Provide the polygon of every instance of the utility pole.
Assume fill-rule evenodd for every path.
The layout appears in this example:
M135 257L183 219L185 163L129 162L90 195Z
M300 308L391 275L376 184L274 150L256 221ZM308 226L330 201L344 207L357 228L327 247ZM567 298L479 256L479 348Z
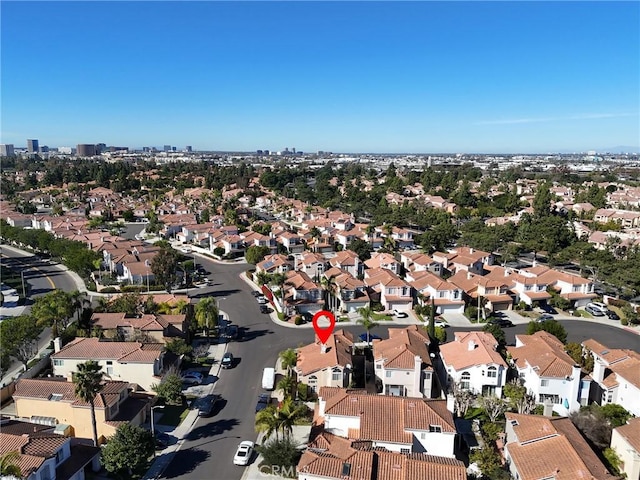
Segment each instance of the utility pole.
M26 293L24 275L24 270L21 270L21 280L22 286L23 296L26 300Z

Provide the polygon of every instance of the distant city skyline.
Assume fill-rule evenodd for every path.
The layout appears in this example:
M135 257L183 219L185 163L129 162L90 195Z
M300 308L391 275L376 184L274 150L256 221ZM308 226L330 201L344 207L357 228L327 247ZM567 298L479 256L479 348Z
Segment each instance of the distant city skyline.
M28 138L52 147L97 143L133 147L193 146L194 150L251 152L259 149L366 153L536 153L601 151L625 147L638 151L640 138L640 2L138 2L1 2L1 143L24 147Z

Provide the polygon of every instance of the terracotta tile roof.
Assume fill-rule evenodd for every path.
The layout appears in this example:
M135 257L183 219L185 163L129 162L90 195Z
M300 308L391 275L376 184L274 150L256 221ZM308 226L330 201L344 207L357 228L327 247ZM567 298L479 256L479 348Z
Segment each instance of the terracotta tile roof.
M0 454L17 451L19 456L16 462L21 471L23 478L26 478L39 469L47 458L54 456L56 451L64 444L68 442L68 438L62 436L51 434L44 436L42 435L32 438L27 434L21 435L15 435L3 432L0 435Z
M429 425L440 425L444 433L456 433L452 415L446 408L446 400L433 400L425 401L419 398L353 394L342 388L342 392L327 400L324 411L324 416L334 415L355 417L359 418L359 429L350 430L350 438L354 439L391 442L395 443L412 444L413 434L408 430L429 430ZM386 422L381 422L380 418L385 418Z
M356 253L350 250L344 250L339 252L332 258L329 261L332 266L339 266L337 267L346 266L355 266L357 261L359 261L358 257Z
M419 329L415 324L403 329L390 329L389 332L390 339L374 342L373 347L374 361L383 360L383 364L386 369L408 369L413 370L415 365L415 356L421 357L423 365L424 364L431 368L431 361L428 350L429 340L428 334L423 329Z
M353 336L351 332L344 330L338 330L331 335L326 343L326 351L322 354L322 346L318 339L312 344L307 345L298 349L298 358L296 366L297 370L303 375L309 375L314 372L327 368L339 366L345 367L348 364L352 364L351 350L353 345Z
M349 440L331 434L327 432L323 432L309 445L297 466L298 473L339 480L466 480L466 470L464 464L458 460L449 458L432 456L424 454L413 454L407 455L380 448L372 449L369 443Z
M578 479L593 480L612 480L616 478L610 474L568 418L535 416L506 413L507 422L512 422L513 428L517 438L509 441L506 446L506 450L510 456L522 480L538 480L542 478L553 478L557 480L574 480Z
M507 347L507 351L510 353L518 368L522 369L529 365L533 367L539 377L548 377L559 378L570 376L573 372L573 367L576 363L564 350L563 345L557 338L545 331L539 331L531 335L516 335L517 342L521 342L524 345L513 347Z
M145 344L138 342L117 342L101 341L97 338L77 338L50 357L57 359L77 359L116 360L126 362L152 363L159 358L164 347L162 344Z
M13 395L16 398L25 398L46 400L51 401L53 395L60 396L59 401L71 403L74 406L81 407L90 405L88 403L78 399L75 395L73 382L45 379L20 379L16 385L16 389ZM118 402L122 391L126 391L128 387L128 382L110 381L106 381L94 401L95 408L106 408Z
M640 417L636 417L628 420L627 424L616 428L615 430L623 437L636 452L640 452Z
M627 359L608 366L618 377L622 378L633 385L637 388L640 388L640 360L634 357L630 357Z
M502 357L496 350L498 343L494 336L491 333L478 331L470 332L456 332L454 341L445 344L440 347L441 356L445 366L451 366L458 371L476 365L499 365L507 368L506 363Z

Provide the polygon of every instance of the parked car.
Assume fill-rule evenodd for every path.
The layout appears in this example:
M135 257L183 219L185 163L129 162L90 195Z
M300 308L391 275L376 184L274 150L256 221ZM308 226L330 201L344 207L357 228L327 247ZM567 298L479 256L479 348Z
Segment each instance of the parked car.
M450 325L446 322L441 320L437 320L433 322L435 327L448 328L449 326Z
M253 451L254 447L254 443L250 441L242 441L239 445L236 451L233 461L234 465L245 466L249 464Z
M228 325L226 328L226 332L225 336L230 339L237 339L239 335L239 327L236 325Z
M202 402L198 411L198 415L204 417L208 417L212 415L214 411L216 404L220 398L220 395L214 394L210 397L205 397Z
M203 382L204 378L202 374L199 372L194 371L192 372L188 372L183 374L181 378L183 383L188 384L195 385L199 385Z
M367 340L367 332L360 334L358 338L362 341L364 342L376 340L380 340L383 339L379 336L374 334L369 333L368 338Z
M270 404L271 400L271 398L269 394L264 393L259 395L255 410L256 413L264 409Z
M488 323L497 325L502 328L504 328L513 327L514 325L512 321L508 319L504 318L492 318Z
M393 312L392 310L394 316L398 318L407 318L408 316L409 315L405 312L394 309Z
M611 310L607 310L606 315L609 319L614 320L620 320L620 319L619 315L615 312Z
M261 304L260 307L260 312L264 314L266 314L270 313L270 311L267 305L265 304Z
M546 314L542 314L537 320L538 323L542 323L549 320L554 320L554 318L552 315L548 314L544 313Z
M585 307L585 311L595 317L600 317L605 316L605 313L600 309L590 304L589 304Z
M547 314L555 315L558 313L556 309L550 305L546 304L539 307Z
M608 307L604 304L600 302L589 302L586 307L588 307L592 310L598 311L603 315L598 315L596 316L601 316L605 315L608 309Z
M226 352L223 356L221 360L221 365L223 369L228 369L233 367L234 359L233 354L229 352Z
M263 295L262 292L254 290L250 293L255 297L258 297Z
M258 304L262 305L266 305L267 301L265 297L263 296L258 296L257 299Z

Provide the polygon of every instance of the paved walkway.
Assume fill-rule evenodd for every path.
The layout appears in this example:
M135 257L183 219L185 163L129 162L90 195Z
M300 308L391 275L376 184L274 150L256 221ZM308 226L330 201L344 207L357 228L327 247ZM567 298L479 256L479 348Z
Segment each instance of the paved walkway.
M187 416L179 426L172 428L161 424L162 418L155 421L155 427L156 435L161 435L163 439L169 439L171 444L163 450L156 453L156 457L144 478L147 479L155 479L159 478L170 463L177 451L181 448L184 443L185 439L193 427L198 418L197 400L192 406ZM213 377L214 381L206 385L206 388L201 392L203 396L212 394L221 368L220 360L226 351L227 347L227 343L213 344L209 348L209 356L217 360L211 368L209 372L209 376Z

